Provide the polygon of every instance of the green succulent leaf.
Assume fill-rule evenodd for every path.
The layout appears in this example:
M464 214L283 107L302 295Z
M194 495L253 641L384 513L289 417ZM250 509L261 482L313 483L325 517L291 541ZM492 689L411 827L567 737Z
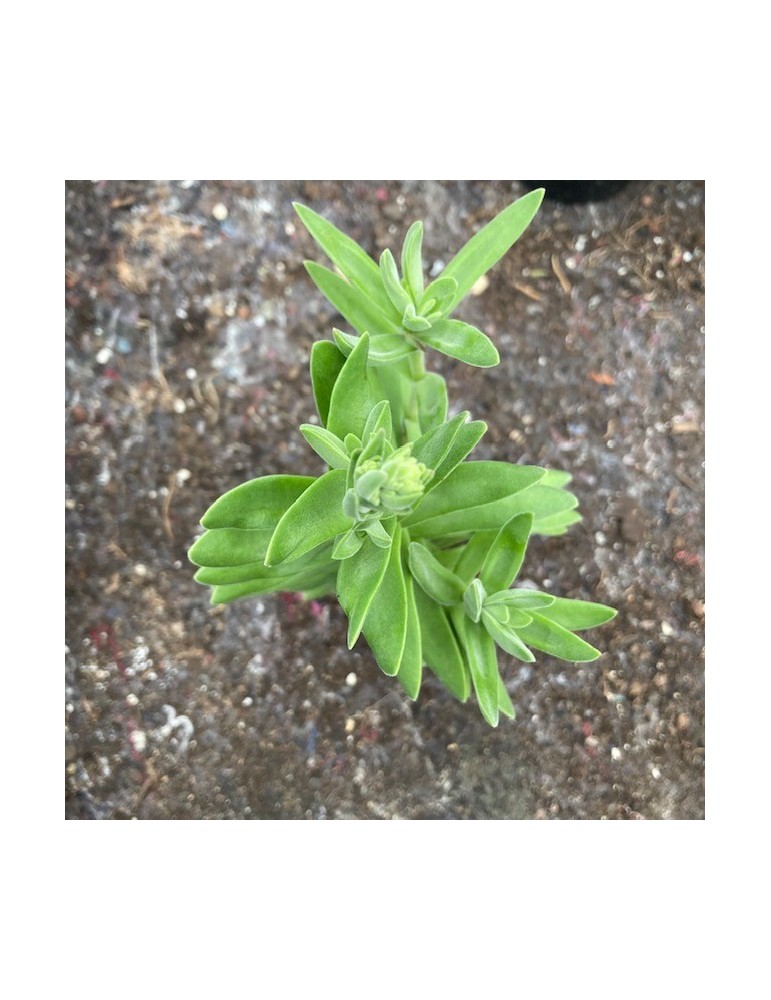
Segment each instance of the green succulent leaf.
M319 289L337 310L360 334L369 333L373 335L399 332L400 326L377 306L372 299L332 271L311 261L306 261L305 266L308 273Z
M545 536L556 536L565 534L570 526L581 521L582 517L576 510L567 510L562 512L544 517L538 519L534 526L534 533Z
M421 335L420 340L424 332L430 330L431 326L431 322L426 318L422 316L418 316L414 304L410 303L405 309L402 319L402 324L405 329L411 332Z
M532 487L543 475L544 469L531 466L523 466L491 461L462 463L440 485L429 491L413 513L405 521L413 538L433 537L500 527L501 519L507 520L514 514L522 511L509 509L520 502L520 495Z
M310 424L302 424L299 429L308 443L324 462L332 469L347 469L350 457L343 441L325 428Z
M486 272L504 255L523 233L534 217L543 199L544 189L537 189L520 198L497 215L467 242L449 263L440 277L453 277L459 284L448 311L452 311L481 276Z
M263 529L220 528L208 530L193 544L188 553L189 560L196 566L222 567L235 566L255 562L264 554L273 532L271 528Z
M486 592L480 580L475 577L465 590L463 596L463 603L466 613L472 621L476 623L480 621L486 597Z
M224 604L243 597L255 596L267 593L309 591L317 590L321 593L327 593L334 590L335 584L334 570L327 569L291 574L276 574L270 577L259 578L238 583L213 586L210 601L212 605Z
M461 428L466 422L469 415L468 411L463 411L451 420L442 423L428 431L412 443L412 454L415 459L432 469L437 469L444 460ZM433 480L426 488L430 489L433 484Z
M497 727L499 719L499 692L498 683L499 677L495 645L491 637L482 625L470 621L461 610L453 609L450 614L464 650L469 667L474 689L481 712L490 726Z
M317 410L322 424L326 425L332 391L336 380L345 362L345 356L334 343L327 341L321 341L313 344L310 356L310 370L313 392Z
M404 649L397 676L409 698L413 700L417 699L421 685L423 656L422 651L420 622L417 609L412 581L407 574L404 579L407 608L407 619Z
M428 373L415 383L415 390L417 401L421 433L424 433L438 426L446 421L448 407L447 390L445 380L436 373Z
M401 333L378 335L371 338L368 359L368 366L377 368L392 365L416 353L417 349ZM360 340L358 336L333 328L333 334L336 344L346 358L356 346Z
M313 477L288 475L272 475L251 480L225 493L202 515L201 524L206 528L241 528L245 529L274 528L284 513L314 481Z
M420 621L423 656L429 668L455 698L462 702L467 701L470 691L470 674L445 608L432 601L420 587L415 587L414 593Z
M428 304L433 300L435 308L443 314L447 313L451 307L458 288L458 283L454 278L443 275L433 281L426 289L419 303L420 313L425 314L428 308Z
M579 600L560 598L555 598L548 607L542 608L538 613L544 618L572 631L578 631L599 626L615 618L617 613L615 609L598 603Z
M331 559L340 561L348 559L353 556L361 549L364 539L353 529L351 529L343 535L339 536L333 548L331 555Z
M386 440L393 441L393 432L390 408L390 403L386 400L382 400L373 407L367 418L362 435L362 441L366 443L373 436L377 435L378 431L382 428Z
M369 414L378 401L368 377L367 366L367 358L369 346L369 336L363 335L356 347L347 359L335 383L330 400L327 430L343 438L350 432L362 438Z
M387 314L392 308L381 284L379 270L374 260L353 240L321 216L302 204L294 203L295 211L316 242L350 283L372 299L379 308Z
M508 588L517 576L523 562L533 522L533 514L528 513L515 516L501 528L488 553L479 576L489 594Z
M423 273L422 254L423 222L417 221L410 226L403 242L401 260L403 277L409 289L414 302L418 303L423 293Z
M389 549L392 542L391 536L381 520L374 520L365 524L364 529L371 541L380 548L385 549Z
M491 367L499 364L500 358L497 350L492 342L483 332L472 326L457 320L448 320L436 321L428 330L418 333L421 343L436 350L445 355L477 367Z
M503 681L499 674L498 686L499 708L500 713L511 719L516 718L516 711Z
M547 469L545 475L541 481L540 485L556 488L562 488L568 485L573 478L571 473L561 470Z
M462 424L451 446L441 464L436 468L432 486L434 487L444 480L471 452L484 435L487 429L487 424L479 419Z
M462 583L457 576L439 562L426 547L418 543L414 542L409 545L409 565L410 571L415 580L428 596L441 605L450 606L456 605L462 602L464 589Z
M370 538L365 538L361 548L356 555L344 561L340 565L337 581L338 599L349 620L348 635L348 647L352 648L358 638L371 604L381 583L390 559L390 549L383 549L373 543Z
M482 624L496 644L513 656L525 662L533 662L535 657L522 640L519 634L513 627L499 623L489 610L485 609L482 614Z
M519 608L524 610L545 608L553 604L556 599L551 595L528 589L513 589L491 594L486 601L487 605L501 604L513 608Z
M380 257L379 268L383 286L391 303L401 316L410 305L414 308L411 296L402 286L395 261L390 250L385 248Z
M379 587L372 600L364 622L362 631L382 671L389 676L395 676L398 672L405 646L407 622L407 598L401 560L401 531L397 524L387 566Z
M352 519L343 514L342 504L346 489L346 470L331 470L314 482L283 515L276 528L267 550L265 561L268 566L276 565L291 559L295 559L319 545L347 532L353 525Z
M453 569L467 586L478 573L482 566L492 544L497 536L497 531L492 530L488 531L478 531L474 533L466 544L458 549L455 563Z
M591 662L601 655L599 651L568 630L545 617L542 611L531 611L533 621L525 627L517 630L518 636L529 645L560 659L576 662Z

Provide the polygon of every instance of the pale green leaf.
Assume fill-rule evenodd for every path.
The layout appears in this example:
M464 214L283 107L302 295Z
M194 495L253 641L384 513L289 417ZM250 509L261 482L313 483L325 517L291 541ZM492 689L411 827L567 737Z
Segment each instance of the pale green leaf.
M414 593L420 621L423 656L428 666L455 698L462 702L466 701L470 692L470 674L460 649L457 638L444 608L431 600L419 587L415 587Z
M420 624L412 582L408 575L404 577L407 608L407 619L404 648L397 676L409 698L413 700L417 699L421 685L423 657L422 650Z
M601 655L599 651L568 630L543 616L543 611L531 611L533 621L527 626L518 630L518 636L529 645L555 657L574 662L591 662Z
M390 249L384 249L380 257L379 270L383 286L393 306L398 312L400 316L410 305L414 308L411 297L401 284L396 264Z
M310 276L319 289L337 310L360 334L369 333L373 335L399 332L400 326L378 307L373 300L333 272L311 261L306 261L305 266Z
M367 356L369 344L369 339L365 334L346 361L335 383L330 402L327 429L345 440L346 434L352 433L361 438L369 413L378 401L368 378L367 367Z
M556 598L549 606L539 611L540 615L569 630L578 631L599 626L615 618L617 613L615 609L598 603L579 600L560 598Z
M193 544L188 553L189 560L196 566L222 567L241 565L258 561L265 553L273 532L272 528L254 529L228 528L209 529Z
M402 272L405 281L416 304L420 301L423 293L423 275L422 252L423 226L422 222L418 221L412 224L408 230L403 242L401 258Z
M480 573L480 578L489 594L508 588L516 577L523 562L533 522L533 514L528 513L514 516L501 528L488 553Z
M429 487L431 490L445 479L472 451L487 430L487 424L479 419L463 424L460 428L440 466L435 471L435 475Z
M457 320L437 320L428 330L417 332L417 337L423 344L436 350L443 354L473 366L486 368L497 365L500 361L498 352L491 340L481 331L470 325Z
M533 662L535 657L522 640L519 633L509 626L499 623L486 608L482 615L482 624L495 643L505 651L524 662Z
M392 676L397 675L405 646L407 622L407 600L401 560L401 531L397 524L387 566L379 587L371 603L363 625L363 633L381 669L386 674Z
M537 189L520 198L497 215L467 242L442 272L442 277L453 277L459 284L448 311L453 310L479 278L503 256L523 233L535 215L543 199L544 189Z
M309 444L328 466L333 469L345 469L349 466L350 457L343 442L335 435L325 428L310 424L302 424L299 429Z
M496 653L493 641L481 624L471 622L461 610L453 609L450 614L468 663L475 692L480 709L486 721L493 727L498 725L499 718L498 683L499 677Z
M348 531L352 527L353 521L343 513L342 502L345 494L346 470L332 470L315 481L286 512L276 527L265 558L266 565L275 565L300 556L320 544Z
M418 543L412 543L409 548L409 566L411 574L426 594L439 604L450 606L458 604L463 600L463 584L453 573L442 565L425 546Z
M313 476L273 475L251 480L238 486L222 495L207 511L201 519L201 524L207 528L274 528L283 514L314 481Z
M334 343L327 341L318 341L312 345L310 357L310 370L313 392L317 410L322 424L326 425L330 401L334 385L345 361L345 356Z
M375 546L369 538L365 538L362 547L355 556L341 563L337 581L338 599L349 620L348 635L348 647L352 648L359 636L367 613L384 575L390 558L390 550Z
M388 314L392 308L380 281L379 271L376 263L356 242L321 216L307 207L298 203L294 203L295 210L305 226L318 244L349 282L372 299L381 310Z

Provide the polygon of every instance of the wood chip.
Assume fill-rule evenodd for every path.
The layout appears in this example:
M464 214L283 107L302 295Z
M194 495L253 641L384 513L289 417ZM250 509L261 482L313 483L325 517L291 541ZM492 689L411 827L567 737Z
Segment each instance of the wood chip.
M563 291L566 295L570 295L572 290L572 286L565 273L556 254L551 254L551 263L554 273L558 280Z
M685 420L672 423L672 434L679 434L698 433L701 429L698 422L690 420Z
M514 283L514 288L518 291L535 301L541 301L543 297L540 293L531 286L523 283Z
M602 372L589 372L588 374L590 379L599 385L608 386L615 386L615 379L610 374Z

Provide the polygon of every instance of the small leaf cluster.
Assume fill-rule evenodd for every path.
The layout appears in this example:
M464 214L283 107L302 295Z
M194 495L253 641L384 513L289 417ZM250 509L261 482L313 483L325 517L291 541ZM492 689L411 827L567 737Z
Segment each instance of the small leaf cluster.
M468 459L487 427L465 411L449 418L445 381L423 367L428 347L480 368L498 363L498 353L485 333L449 316L479 277L507 251L535 215L543 192L533 192L506 208L465 245L435 280L425 285L422 262L422 222L410 226L401 249L401 274L391 251L385 250L377 263L346 235L305 206L295 206L299 216L338 271L308 261L305 266L317 286L357 333L333 330L333 340L316 342L311 350L310 375L320 423L302 424L300 432L328 469L320 476L265 476L240 485L217 500L201 519L205 530L188 552L200 583L210 586L214 605L269 592L295 590L310 598L334 593L347 616L349 648L363 634L384 674L396 676L411 699L417 698L426 665L458 700L466 701L473 690L483 716L492 727L515 710L499 672L497 648L524 662L534 661L533 649L576 662L593 660L600 652L574 633L607 622L616 613L607 606L514 587L532 534L561 535L580 518L567 473L532 466Z

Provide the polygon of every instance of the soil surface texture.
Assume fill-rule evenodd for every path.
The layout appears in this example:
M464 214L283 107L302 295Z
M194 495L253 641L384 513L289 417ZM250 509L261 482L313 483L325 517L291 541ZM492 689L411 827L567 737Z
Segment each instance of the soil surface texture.
M604 656L579 666L540 655L531 666L498 654L518 718L490 730L473 702L458 704L427 671L417 703L380 672L363 639L348 652L345 615L333 600L306 602L288 593L212 608L186 557L204 511L221 493L255 476L278 473L320 474L323 466L296 429L315 414L308 370L310 345L346 325L309 281L303 259L328 263L294 215L292 201L302 201L349 233L377 258L384 247L398 248L410 222L425 220L424 262L435 275L470 235L529 187L522 181L212 182L75 182L66 188L66 817L73 819L697 819L704 817L704 183L631 181L603 201L567 204L547 199L525 235L463 304L457 315L489 333L501 353L500 367L478 371L429 351L426 366L447 376L452 414L466 408L490 425L473 457L569 469L584 520L559 539L532 539L522 578L561 596L596 600L619 608L616 620L586 635Z

